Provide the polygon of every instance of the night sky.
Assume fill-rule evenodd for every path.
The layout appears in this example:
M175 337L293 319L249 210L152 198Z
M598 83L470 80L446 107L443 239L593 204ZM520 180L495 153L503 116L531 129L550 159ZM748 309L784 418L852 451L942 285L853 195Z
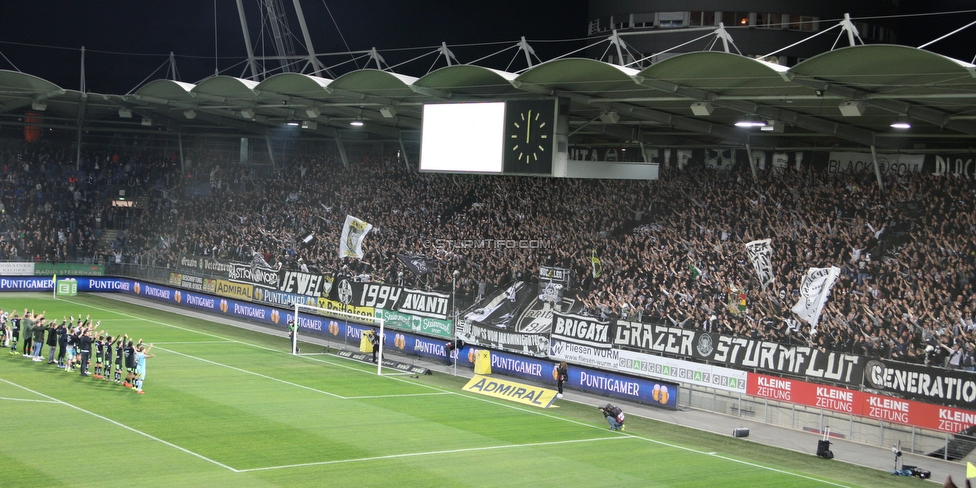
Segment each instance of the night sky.
M145 81L165 77L168 54L174 52L181 81L195 82L212 75L218 67L224 75L243 76L245 51L235 1L216 0L217 57L215 61L214 1L168 0L164 2L36 0L22 3L16 15L0 15L0 69L18 69L71 89L80 88L80 46L85 46L86 87L88 91L120 94L129 92ZM425 54L446 41L460 62L469 62L514 44L524 35L543 61L583 47L588 18L586 0L495 0L482 2L365 0L327 3L350 50L364 50L375 46L391 65ZM919 45L975 20L975 13L950 16L924 17L900 20L900 44ZM322 1L305 1L301 2L317 53L342 52L347 50ZM968 62L976 55L976 26L928 49ZM902 13L960 10L976 8L972 0L902 0ZM436 58L430 56L394 69L398 72L419 77L426 73ZM477 64L505 70L516 53L513 49ZM250 14L252 39L258 30L256 0L243 0ZM329 57L322 60L328 65L336 64L350 57ZM357 67L351 63L334 68L337 75ZM514 71L526 67L521 57L510 70ZM290 17L292 30L301 35L297 20ZM474 43L498 43L482 47L462 47ZM283 1L288 10L293 2Z

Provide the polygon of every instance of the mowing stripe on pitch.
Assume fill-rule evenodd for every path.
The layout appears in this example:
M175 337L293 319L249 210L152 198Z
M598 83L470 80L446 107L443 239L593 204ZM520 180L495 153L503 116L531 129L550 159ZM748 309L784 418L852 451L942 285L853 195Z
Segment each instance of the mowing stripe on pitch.
M350 463L366 462L392 459L462 453L495 450L540 447L567 444L626 439L627 437L616 436L611 437L545 442L522 444L514 444L445 450L397 454L370 457L325 461L245 469L238 470L238 472L252 472L315 466Z
M101 415L55 398L2 378L0 378L0 381L24 390L47 399L53 403L60 404L95 417L132 432L163 444L200 459L234 472L240 471L219 462L159 438Z

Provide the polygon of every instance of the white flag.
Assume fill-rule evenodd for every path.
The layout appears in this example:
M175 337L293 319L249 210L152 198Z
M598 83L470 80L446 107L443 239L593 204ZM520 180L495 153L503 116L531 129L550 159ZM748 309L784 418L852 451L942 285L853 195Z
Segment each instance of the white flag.
M339 258L352 257L359 259L363 259L362 241L368 232L372 229L372 225L352 216L347 215L345 221L339 244Z
M745 245L750 259L753 265L762 288L764 289L773 282L773 269L771 263L771 248L770 239L751 241Z
M800 299L792 310L801 319L805 321L815 328L819 320L823 308L829 295L830 290L841 272L839 268L832 266L828 268L809 268L804 277L799 289Z

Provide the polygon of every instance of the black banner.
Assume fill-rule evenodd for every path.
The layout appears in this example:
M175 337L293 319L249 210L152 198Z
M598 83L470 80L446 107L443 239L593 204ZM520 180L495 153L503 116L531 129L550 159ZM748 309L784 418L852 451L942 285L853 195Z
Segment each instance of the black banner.
M232 262L228 274L228 280L278 289L279 283L279 279L278 270L261 266L254 266L250 263L242 263Z
M182 268L219 273L228 273L231 268L231 264L207 257L201 257L189 255L181 255L178 263L178 267Z
M278 291L316 297L323 296L327 296L331 287L331 280L324 276L313 274L294 271L286 271L279 274L279 278Z
M369 307L405 313L417 316L447 320L450 313L450 295L443 293L404 288L400 286L377 283L362 283L354 282L346 278L341 278L333 288L330 298L345 304L360 307Z
M586 317L578 315L555 312L552 314L551 341L559 340L587 346L599 349L610 349L612 345L612 332L613 324L599 320L593 317Z
M894 394L906 398L939 404L955 406L970 409L976 399L976 374L961 370L956 370L884 360L869 360L865 368L864 375L865 387L874 389L880 392Z
M805 346L793 346L741 337L728 336L694 330L623 321L616 321L613 346L635 349L645 352L664 353L681 358L703 360L739 369L755 369L772 373L800 376L830 382L841 383L852 386L859 386L865 370L866 357L834 351L825 351Z

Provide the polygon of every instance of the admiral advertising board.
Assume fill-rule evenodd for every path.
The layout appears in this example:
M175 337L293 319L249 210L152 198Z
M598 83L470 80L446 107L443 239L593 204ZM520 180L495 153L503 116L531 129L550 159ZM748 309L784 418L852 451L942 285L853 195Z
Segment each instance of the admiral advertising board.
M249 284L235 282L224 280L216 280L215 293L220 296L249 301L253 301L254 286Z
M747 394L754 396L848 414L888 422L951 433L959 433L976 424L976 412L957 408L897 398L860 391L759 374L749 374L748 381Z

